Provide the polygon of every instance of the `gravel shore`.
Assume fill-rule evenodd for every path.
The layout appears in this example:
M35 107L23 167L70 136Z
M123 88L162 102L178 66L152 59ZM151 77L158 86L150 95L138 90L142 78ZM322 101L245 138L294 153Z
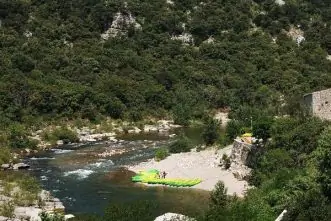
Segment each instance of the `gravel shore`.
M165 159L157 163L154 159L133 166L129 166L128 169L132 171L137 173L141 170L156 169L167 172L167 178L198 178L203 179L201 183L191 188L201 189L209 191L213 190L215 184L219 181L223 181L225 185L228 190L228 194L232 195L235 194L239 196L243 196L248 185L246 181L240 181L236 179L230 171L225 170L218 166L221 158L224 153L229 156L231 152L232 145L227 147L220 150L210 149L198 152L192 151L187 153L183 153L173 154Z

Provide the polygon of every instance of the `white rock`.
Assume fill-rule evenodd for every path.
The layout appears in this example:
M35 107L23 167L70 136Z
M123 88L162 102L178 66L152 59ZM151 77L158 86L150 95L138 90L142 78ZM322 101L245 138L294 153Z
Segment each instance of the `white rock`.
M188 44L193 44L194 40L192 34L188 33L184 33L180 35L173 35L171 36L171 40L178 40L183 42L181 43Z
M284 0L275 0L275 3L280 6L282 6L286 4Z
M141 25L137 22L136 21L135 17L129 12L128 11L128 15L123 15L121 12L117 12L113 19L113 21L110 28L105 32L102 35L101 33L101 37L103 40L107 40L111 37L126 36L128 28L133 25L136 30L141 30Z
M157 217L154 221L195 221L195 219L185 216L181 214L171 213L166 213L162 215Z
M128 130L128 133L140 133L141 131L138 127L134 127L133 129Z
M171 0L166 0L166 3L172 5L174 5L174 2Z
M32 32L28 31L25 31L24 34L24 36L28 38L32 37L33 33L32 35Z
M215 42L215 39L211 36L206 40L202 42L206 44L211 44Z
M10 164L2 164L1 167L3 169L9 169L10 168Z
M305 37L301 35L297 37L296 42L299 46L304 40L305 42Z
M13 167L14 170L23 169L25 169L31 167L27 164L23 163L16 163L18 164L14 164Z
M64 144L64 141L63 140L59 140L56 142L56 146L57 144L59 146Z
M75 217L75 216L71 214L68 214L64 216L65 220L68 220Z
M143 132L157 132L158 130L157 126L151 125L145 125L143 130L145 131Z
M41 217L40 219L39 214L40 213L43 211L41 209L32 207L16 207L14 211L14 214L16 218L21 219L28 219L32 221L41 221Z

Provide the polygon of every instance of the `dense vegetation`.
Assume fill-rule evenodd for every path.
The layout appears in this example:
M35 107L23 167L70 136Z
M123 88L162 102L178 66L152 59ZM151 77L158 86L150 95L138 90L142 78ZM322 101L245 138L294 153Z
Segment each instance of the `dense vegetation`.
M274 220L283 209L289 210L284 220L310 220L323 221L331 220L331 181L330 166L331 130L327 123L308 116L300 101L304 93L331 87L331 62L325 58L331 53L331 2L319 0L292 0L283 5L276 4L274 0L207 0L203 2L192 0L173 0L173 6L164 0L146 1L128 0L126 5L123 1L79 0L66 1L56 0L0 0L0 129L6 137L6 143L0 135L0 144L4 143L13 148L32 147L36 145L28 139L27 128L37 125L44 121L81 118L96 122L106 116L117 119L140 120L147 116L159 117L172 116L177 123L187 125L191 119L202 118L207 110L230 107L233 120L228 124L226 135L228 141L243 132L250 130L264 142L250 161L253 172L250 182L256 189L250 191L244 199L225 196L224 186L218 185L209 211L203 215L202 220ZM132 15L142 28L136 29L133 24L127 25L124 35L103 40L99 36L109 29L117 12L127 16ZM212 144L218 140L215 133L216 122L209 121L204 132L204 139L207 144ZM306 40L299 45L286 34L294 31L293 27L302 29ZM189 151L187 140L183 139L175 142L170 152ZM45 135L50 141L60 137L68 140L75 139L74 135L58 132ZM185 44L170 37L190 32L194 40ZM8 151L4 151L0 158L4 162L8 156ZM104 214L111 217L117 214L112 212ZM122 209L114 208L120 215ZM289 115L289 117L273 117Z
M249 181L250 184L255 186L256 188L249 190L244 199L226 196L226 190L221 183L217 185L211 197L212 201L209 211L205 214L201 220L255 220L275 220L278 215L285 209L288 211L283 220L303 220L326 221L331 219L330 182L330 168L331 128L330 123L321 121L321 120L307 116L302 118L297 116L295 117L282 117L269 122L267 125L264 119L254 125L253 130L260 130L259 126L270 132L256 150L252 151L248 162L253 171ZM238 122L246 127L245 122Z
M168 4L165 0L149 1L128 0L126 7L123 1L79 0L70 1L2 0L0 4L1 35L0 44L0 62L1 72L0 97L1 125L4 129L13 122L34 125L41 121L60 118L86 118L94 121L103 116L138 120L146 116L164 116L171 112L178 123L186 124L189 119L200 117L205 109L228 107L235 108L244 104L260 107L277 114L282 111L278 105L285 102L290 105L304 93L331 86L331 63L326 60L327 51L331 51L330 10L330 3L310 0L293 0L282 6L275 4L273 0L240 1L230 0L206 1L200 4L195 0L174 1L174 5ZM103 41L99 35L109 28L117 12L127 15L131 13L141 25L141 31L128 26L127 36L112 38ZM293 25L300 25L305 34L306 40L300 47L283 33ZM193 43L183 45L182 41L170 39L171 35L176 35L190 32L194 39ZM204 42L210 37L214 38L214 43ZM276 43L272 42L273 37L277 38Z

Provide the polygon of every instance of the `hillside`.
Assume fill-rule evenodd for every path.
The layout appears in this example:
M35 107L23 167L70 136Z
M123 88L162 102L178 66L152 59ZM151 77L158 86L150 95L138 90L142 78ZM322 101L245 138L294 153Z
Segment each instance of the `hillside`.
M259 142L248 163L252 171L247 181L252 187L243 198L228 196L224 183L219 183L212 192L209 210L196 219L200 221L232 221L236 220L253 221L273 221L285 208L288 212L282 221L304 220L331 221L331 154L331 124L308 115L301 103L302 97L306 93L331 87L331 0L207 0L203 1L187 0L129 0L125 1L107 0L0 0L0 163L7 163L11 158L10 150L2 147L8 146L13 149L36 148L36 144L30 138L38 130L43 137L53 141L63 140L77 142L77 135L67 127L72 121L83 119L99 125L110 119L125 122L138 122L144 120L165 118L174 120L174 124L189 125L194 119L206 122L201 136L206 144L220 146L230 143L238 135L251 131ZM88 219L83 215L75 220L135 220L137 210L141 215L153 207L138 205L116 205L107 209L104 216ZM220 133L219 122L205 117L215 109L230 110L230 120L224 134ZM175 142L188 151L192 148L187 138L179 136ZM47 125L52 129L52 135L42 131ZM115 126L110 122L109 127Z
M80 117L96 121L102 116L139 120L147 116L162 116L173 114L178 123L185 123L192 118L199 118L205 109L229 107L236 109L242 105L248 105L264 109L276 114L283 111L274 107L285 102L292 107L302 94L313 90L331 87L331 62L326 59L327 53L331 53L331 4L326 1L302 0L283 1L263 0L250 1L244 0L222 0L201 2L192 0L178 1L143 1L129 0L125 2L120 1L82 0L65 1L57 0L1 0L0 5L1 34L0 47L0 96L1 124L4 128L13 121L26 124L49 119L64 118L74 119ZM296 41L301 33L305 39L298 45Z

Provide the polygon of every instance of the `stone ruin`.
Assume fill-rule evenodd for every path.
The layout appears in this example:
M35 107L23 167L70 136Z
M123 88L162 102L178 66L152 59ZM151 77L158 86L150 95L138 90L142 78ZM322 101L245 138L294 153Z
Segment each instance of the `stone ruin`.
M251 169L246 166L249 152L252 150L253 146L254 145L243 141L239 138L238 140L238 138L234 140L233 147L231 152L230 159L231 164L229 169L237 179L242 180L246 179L250 174L251 170Z
M307 106L311 114L322 119L327 120L331 120L331 88L329 89L323 90L304 95L304 102L306 106Z

